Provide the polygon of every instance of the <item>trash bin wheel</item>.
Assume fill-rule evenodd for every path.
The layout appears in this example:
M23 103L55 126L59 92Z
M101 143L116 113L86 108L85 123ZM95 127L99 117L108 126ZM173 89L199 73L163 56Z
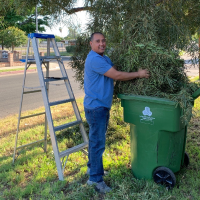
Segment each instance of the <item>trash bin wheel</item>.
M184 166L187 167L189 165L190 161L189 156L187 152L185 152L184 159Z
M155 183L160 184L165 186L169 189L174 187L176 182L176 178L174 174L169 168L165 167L159 167L154 171L153 176L153 178Z

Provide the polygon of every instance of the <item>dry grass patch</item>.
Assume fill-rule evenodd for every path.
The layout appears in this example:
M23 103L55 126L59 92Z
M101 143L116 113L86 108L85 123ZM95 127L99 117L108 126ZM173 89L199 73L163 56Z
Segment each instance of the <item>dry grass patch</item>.
M5 118L0 120L0 137L2 137L9 133L14 133L17 129L18 118L18 114L14 114L16 115L9 116ZM69 118L74 116L74 112L72 107L70 103L67 103L63 104L51 107L52 114L53 120L59 120L67 117ZM20 120L20 130L25 130L38 125L44 124L45 120L44 114L39 116L37 116ZM22 112L21 117L35 114L44 112L45 111L44 107L40 107L40 108L34 110L26 111ZM77 100L77 104L80 112L82 112L84 110L83 103L82 104L83 99L81 98Z

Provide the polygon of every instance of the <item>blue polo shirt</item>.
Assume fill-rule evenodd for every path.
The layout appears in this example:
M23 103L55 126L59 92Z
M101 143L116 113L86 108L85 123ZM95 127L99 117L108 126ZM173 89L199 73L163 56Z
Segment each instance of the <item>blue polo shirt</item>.
M114 65L108 57L104 55L102 56L91 50L88 55L85 62L84 77L84 92L85 90L84 106L88 109L93 109L99 107L106 107L110 109L112 104L113 92L114 84L112 79L108 77L104 76L104 74Z

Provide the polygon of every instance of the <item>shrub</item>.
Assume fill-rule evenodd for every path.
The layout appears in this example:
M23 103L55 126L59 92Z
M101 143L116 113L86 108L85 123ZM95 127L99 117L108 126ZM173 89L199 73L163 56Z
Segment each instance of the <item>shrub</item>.
M69 53L73 53L75 50L75 46L66 46L66 51Z

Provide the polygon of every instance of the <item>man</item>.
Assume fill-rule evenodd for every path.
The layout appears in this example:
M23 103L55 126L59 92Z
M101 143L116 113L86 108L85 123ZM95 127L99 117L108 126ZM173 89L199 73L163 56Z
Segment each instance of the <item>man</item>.
M108 57L104 55L106 47L106 42L105 38L103 34L99 32L94 32L91 36L90 44L91 50L86 58L84 74L84 88L85 92L84 105L85 114L87 121L89 125L89 141L88 168L87 172L90 176L87 182L88 185L95 185L95 189L102 193L110 192L111 188L107 186L103 180L104 171L103 168L102 156L105 149L105 136L107 129L109 118L109 111L111 107L112 103L114 85L112 80L122 80L120 81L130 80L136 78L148 78L149 74L147 70L140 69L136 72L125 72L117 71L116 68Z

